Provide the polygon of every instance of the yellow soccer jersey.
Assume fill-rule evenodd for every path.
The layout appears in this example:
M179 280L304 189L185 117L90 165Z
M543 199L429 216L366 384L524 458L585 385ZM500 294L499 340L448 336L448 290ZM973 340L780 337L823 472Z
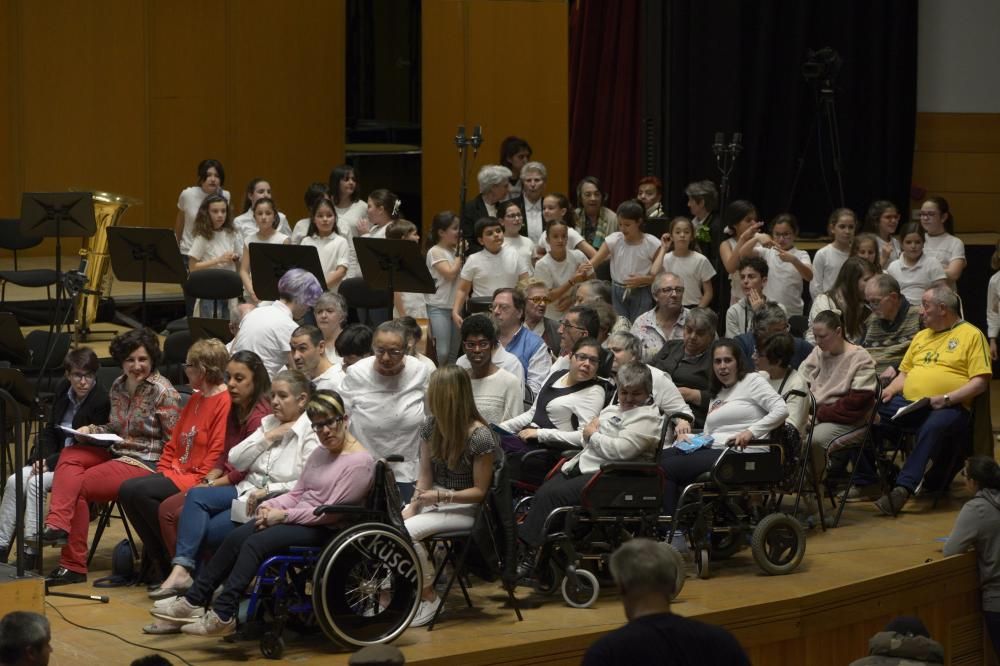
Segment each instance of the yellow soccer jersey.
M920 330L911 343L900 365L900 370L907 374L903 389L903 397L912 401L927 397L949 393L965 385L973 377L980 375L990 375L992 371L988 344L984 335L979 329L965 321L961 321L951 328L938 332L927 329Z

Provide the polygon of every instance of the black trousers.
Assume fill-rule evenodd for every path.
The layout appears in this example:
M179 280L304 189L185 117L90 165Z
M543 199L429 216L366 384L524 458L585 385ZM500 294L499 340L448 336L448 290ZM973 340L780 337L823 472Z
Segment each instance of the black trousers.
M664 470L666 478L664 493L664 515L674 516L682 489L692 482L703 473L709 471L722 453L722 449L698 449L690 453L684 453L676 448L668 448L662 454L659 461L660 467Z
M544 528L546 518L554 508L579 505L583 490L589 480L593 477L593 473L583 474L573 477L568 477L560 472L555 474L541 486L532 501L529 513L524 523L520 526L519 533L520 538L530 546L535 547L540 546L545 540Z
M222 582L223 590L212 605L217 615L226 622L236 614L241 596L255 576L260 565L267 558L292 546L321 546L331 539L334 533L329 527L315 527L291 524L281 524L258 531L253 519L229 533L208 564L200 572L185 597L191 605L204 607L208 605L216 588Z
M119 500L126 515L144 545L144 557L155 568L155 572L165 577L170 574L170 558L161 534L158 515L159 506L164 500L182 491L171 480L160 473L128 480L122 483L119 493Z

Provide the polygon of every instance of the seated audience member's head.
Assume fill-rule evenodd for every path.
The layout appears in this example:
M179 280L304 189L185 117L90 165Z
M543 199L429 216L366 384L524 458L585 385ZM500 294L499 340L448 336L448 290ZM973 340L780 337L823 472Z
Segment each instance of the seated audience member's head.
M628 540L611 555L609 563L611 574L622 595L623 603L627 618L631 620L635 612L647 604L666 610L675 596L682 586L684 573L683 561L677 551L665 543L643 538Z
M328 342L338 334L346 322L348 306L345 299L340 293L333 291L324 291L313 306L318 328L322 330Z
M4 616L0 621L0 664L14 666L44 666L48 664L52 652L51 641L51 630L48 620L41 614L24 611L13 611Z
M754 336L755 345L759 347L760 343L766 338L779 333L789 332L789 326L787 312L776 302L767 300L754 314L752 322L752 332Z
M547 306L552 302L548 295L549 291L546 283L536 278L530 278L519 285L525 296L525 311L524 322L530 328L543 319Z
M675 316L679 314L683 307L684 286L682 278L674 273L667 271L661 271L654 280L652 287L652 292L655 302L655 308L669 316Z
M529 161L522 167L521 171L522 193L528 201L534 202L541 198L544 193L547 179L547 168L541 162L535 161Z
M329 365L325 353L325 339L323 333L318 327L311 325L301 325L292 332L289 344L291 352L291 357L294 367L312 379L317 378Z
M483 313L478 313L470 316L464 320L460 330L463 351L470 365L473 376L478 377L484 376L492 361L492 355L498 344L498 340L496 327L492 319Z
M597 338L600 327L600 322L598 314L593 307L582 305L575 305L568 309L561 321L559 329L560 337L560 354L567 354L571 352L574 345L577 341L585 337Z
M758 342L752 359L756 364L757 369L766 372L773 379L784 376L790 367L794 352L794 338L788 333L778 333L767 336Z
M602 280L596 279L592 279L581 283L575 287L575 294L574 305L586 305L598 300L612 305L612 296L610 284Z
M619 331L610 335L607 339L607 349L612 353L613 357L612 371L615 372L625 364L634 361L638 361L642 359L643 349L642 341L631 333L623 331Z
M116 363L122 367L127 376L138 382L144 379L157 369L162 356L159 340L155 333L148 328L127 330L113 338L109 345L109 353ZM126 362L131 363L126 369Z
M294 268L288 271L279 279L278 284L279 299L288 306L294 319L298 320L316 303L324 291L314 274L304 269Z
M652 375L648 366L640 362L630 361L621 366L615 374L619 407L623 412L639 407L647 405L652 394Z
M342 361L342 366L344 370L363 358L371 356L373 333L372 329L367 325L355 323L350 325L345 328L335 342L335 348Z
M501 288L494 291L491 309L491 313L500 332L509 333L518 329L524 321L525 309L525 296L520 290L509 288Z
M415 357L419 352L418 347L423 335L423 331L414 317L410 316L403 316L396 319L399 323L407 329L409 336L408 354Z
M712 309L698 307L689 310L685 322L683 336L683 349L685 354L689 356L699 356L707 351L716 337L718 322L718 317Z
M612 306L602 301L594 301L589 306L597 313L599 321L598 340L603 344L619 317Z
M738 273L744 293L749 294L753 292L761 293L767 284L769 268L767 263L763 258L756 256L743 257L739 263Z
M866 304L875 318L889 322L894 321L904 301L898 281L887 273L877 273L865 285L864 293Z
M497 218L489 217L483 217L476 221L474 228L475 237L477 241L484 249L492 254L496 254L502 250L504 234L502 223Z
M942 331L952 326L960 317L960 301L958 296L950 286L939 283L932 286L926 290L922 296L921 305L921 318L925 327L935 331Z
M499 165L483 165L476 176L482 198L486 203L493 205L508 198L510 184L511 170L505 166Z
M100 364L99 360L95 352L90 347L79 347L68 352L63 363L65 375L78 401L86 397L96 384L96 377Z

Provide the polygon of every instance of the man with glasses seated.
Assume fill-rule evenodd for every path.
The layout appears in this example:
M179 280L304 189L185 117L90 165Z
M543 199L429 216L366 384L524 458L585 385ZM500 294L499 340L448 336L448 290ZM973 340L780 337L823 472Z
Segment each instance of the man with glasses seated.
M558 371L567 370L570 366L570 355L576 343L584 338L591 338L598 339L600 328L600 320L598 314L594 308L584 305L575 305L570 308L563 317L559 324L560 346L560 357L552 364L550 377ZM609 378L614 359L612 354L599 344L597 376Z
M64 359L65 377L56 390L50 418L38 437L38 461L30 463L21 470L26 497L24 522L25 544L33 544L36 539L39 478L44 492L51 491L56 465L64 446L73 446L74 440L61 427L79 428L90 423L106 423L109 417L110 407L107 391L97 385L96 378L99 362L95 352L87 346L70 351ZM0 508L0 562L7 562L16 524L15 475L11 474L6 483ZM35 568L32 555L27 568Z
M654 281L652 288L655 303L654 308L637 317L631 328L631 333L641 340L643 345L643 362L651 362L668 341L682 339L688 311L683 306L684 287L682 278L672 272L660 272Z
M879 273L872 277L865 285L865 298L867 306L872 313L857 344L866 349L875 361L876 369L883 383L888 383L896 376L898 367L913 339L921 328L919 308L914 307L902 296L900 286L896 279L885 273Z
M489 423L500 423L516 416L522 412L524 407L524 382L509 372L497 366L492 359L493 352L498 348L496 329L490 318L481 313L465 318L461 330L462 347L465 353L463 357L469 366L467 370L470 377L474 401L482 417Z
M497 327L497 336L500 343L507 352L512 354L519 360L525 371L526 385L532 396L536 394L549 373L552 362L545 344L541 338L527 329L523 324L526 305L524 294L518 290L510 288L501 288L494 291L491 311L493 320Z

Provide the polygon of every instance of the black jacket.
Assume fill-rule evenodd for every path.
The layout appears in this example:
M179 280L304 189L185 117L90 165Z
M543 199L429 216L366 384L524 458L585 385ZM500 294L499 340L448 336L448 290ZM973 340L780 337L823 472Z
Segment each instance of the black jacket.
M49 421L41 431L38 439L41 453L49 470L54 470L67 435L58 427L70 405L68 394L70 387L69 381L64 379L57 387ZM76 429L88 425L102 425L108 423L110 411L108 392L96 384L87 395L74 416L72 427Z

